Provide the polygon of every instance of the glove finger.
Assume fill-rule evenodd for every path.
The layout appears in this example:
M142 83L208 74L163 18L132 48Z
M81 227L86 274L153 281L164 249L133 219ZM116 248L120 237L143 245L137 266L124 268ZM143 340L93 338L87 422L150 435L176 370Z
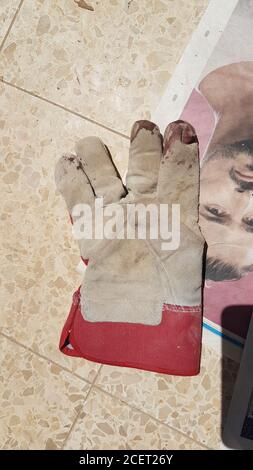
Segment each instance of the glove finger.
M123 184L119 173L113 161L108 149L98 137L86 137L78 142L76 146L76 152L78 157L94 191L96 197L103 197L105 204L116 202L126 195L126 190Z
M179 120L169 124L165 131L164 138L164 150L160 168L158 186L158 197L160 201L170 201L171 203L180 204L181 208L181 215L189 216L197 221L198 215L199 183L199 163L198 140L194 128L188 123Z
M126 184L128 190L138 194L151 193L156 192L160 163L162 156L162 136L158 127L154 123L144 120L135 122L132 128L128 170Z
M55 170L55 180L57 188L62 195L71 215L73 207L77 204L83 203L91 205L94 203L95 197L94 191L80 163L75 155L66 155L61 157L57 163Z

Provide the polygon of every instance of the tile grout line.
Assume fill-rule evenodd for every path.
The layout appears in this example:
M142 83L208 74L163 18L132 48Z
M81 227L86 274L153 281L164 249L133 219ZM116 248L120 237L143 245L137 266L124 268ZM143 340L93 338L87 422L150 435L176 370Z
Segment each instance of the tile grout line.
M19 342L13 338L1 332L0 331L0 336L1 336L35 355L55 365L77 378L87 383L90 387L88 392L84 400L83 404L85 403L92 390L97 390L114 399L115 399L137 412L142 413L152 419L160 425L163 425L169 429L177 432L195 443L199 444L203 447L208 450L212 450L213 449L187 435L183 432L159 420L159 419L138 407L132 405L122 398L115 395L105 390L100 386L96 385L96 381L102 369L103 364L101 364L93 380L91 381L82 377L63 366L49 358L41 354L36 352L29 347ZM61 448L62 449L66 442L76 422L80 415L81 409L78 413L71 426L71 429L68 434Z
M15 89L26 94L56 107L67 112L88 122L114 134L129 141L130 137L126 134L122 133L103 124L95 120L70 109L45 97L38 95L37 94L25 89L6 80L1 76L0 79L0 84L2 81L2 83ZM1 53L1 48L0 51Z
M70 427L70 429L66 437L63 442L62 447L61 445L60 450L64 450L64 446L65 446L76 424L79 418L87 400L94 388L94 384L96 380L98 374L102 367L102 364L101 364L97 374L96 375L93 380L86 396L82 404L82 409L81 407L78 413L77 411L77 415L74 419Z
M93 119L83 115L49 99L45 97L36 94L32 92L10 82L4 79L3 76L0 76L0 81L6 85L16 89L33 97L59 108L72 114L95 125L115 134L120 137L124 138L124 139L128 140L131 138L126 134L122 133ZM0 55L2 51L9 34L23 5L25 0L21 0L4 37L0 45Z
M1 44L0 45L0 54L2 51L8 36L12 28L13 24L14 24L20 10L25 0L21 0L13 17L5 35L3 39Z
M145 411L135 406L130 404L122 398L114 395L108 392L98 385L94 383L92 386L92 388L101 392L112 398L114 398L135 411L143 414L147 416L153 420L160 425L162 425L175 432L175 431L191 441L200 445L207 450L214 450L210 447L209 447L202 443L189 436L180 430L177 429L166 423L159 420L159 419ZM102 367L98 370L100 371ZM96 381L95 379L94 382Z
M35 351L30 347L25 345L14 338L10 336L7 335L1 331L0 332L0 336L1 336L10 341L29 352L41 358L42 359L47 361L57 366L61 369L79 379L84 381L85 382L90 385L93 385L94 380L95 381L100 370L100 367L98 370L95 374L95 376L93 380L89 380L88 378L85 378L67 368L67 367L63 366L57 362L40 353Z

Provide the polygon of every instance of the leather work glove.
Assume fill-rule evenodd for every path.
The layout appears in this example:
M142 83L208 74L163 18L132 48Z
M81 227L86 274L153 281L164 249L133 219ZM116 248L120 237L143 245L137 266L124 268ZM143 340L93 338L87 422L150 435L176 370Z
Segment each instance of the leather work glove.
M128 172L124 186L107 147L97 137L86 137L77 144L75 154L62 157L56 167L55 176L57 187L63 196L75 226L79 226L82 204L90 206L92 215L92 237L79 239L81 255L88 263L79 298L79 313L83 323L83 341L87 344L88 329L92 328L93 341L100 339L104 346L111 335L108 331L122 329L122 342L119 353L125 358L103 358L103 353L86 352L84 347L78 346L75 340L69 341L71 348L76 344L77 355L104 362L186 375L197 373L199 365L202 281L202 265L204 242L198 223L199 173L198 141L193 127L181 120L168 125L163 138L156 124L148 121L137 121L132 128ZM157 355L154 366L140 359L128 361L127 355L122 349L125 340L132 345L144 342L147 332L157 338L158 330L165 337L161 339L163 353L159 354L157 340L152 354ZM159 363L160 355L166 356L165 343L169 340L178 354L187 355L183 343L195 348L194 363L189 371L183 366L176 367L169 365L168 369ZM114 239L94 238L95 229L101 234L101 226L95 227L95 204L101 200L106 218L116 214L124 216L118 225L117 215L111 224L114 234L117 227L117 235ZM157 211L159 222L164 217L172 226L167 239L161 236L159 223L156 237L149 235L154 223L148 212L151 204ZM141 204L146 218L130 218L131 211ZM172 204L177 205L176 229L173 233ZM136 237L138 230L146 228L147 236L140 239ZM174 315L173 324L166 328L166 316ZM127 238L129 221L136 238ZM119 349L113 344L113 354L118 355ZM101 340L102 330L108 333ZM181 321L175 327L175 317ZM146 355L152 357L150 349ZM197 328L192 328L191 320ZM158 212L162 206L164 212Z

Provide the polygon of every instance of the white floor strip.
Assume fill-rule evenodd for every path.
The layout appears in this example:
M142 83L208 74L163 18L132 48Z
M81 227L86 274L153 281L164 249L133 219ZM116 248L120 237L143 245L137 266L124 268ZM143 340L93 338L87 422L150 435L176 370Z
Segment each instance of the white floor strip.
M168 123L178 119L193 89L198 81L205 66L223 32L239 0L210 0L208 7L190 41L174 73L167 86L166 90L161 99L156 109L152 114L152 120L158 124L163 132Z

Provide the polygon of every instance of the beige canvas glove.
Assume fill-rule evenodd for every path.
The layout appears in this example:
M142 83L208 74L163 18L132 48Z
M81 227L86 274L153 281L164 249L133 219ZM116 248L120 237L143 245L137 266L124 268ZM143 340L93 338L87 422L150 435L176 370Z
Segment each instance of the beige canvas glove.
M81 311L85 319L94 322L126 322L156 325L161 322L164 303L180 306L199 306L201 302L203 239L198 224L199 172L198 144L194 129L182 120L168 125L163 139L157 126L149 121L138 121L133 126L130 145L129 164L125 188L107 148L97 137L88 137L80 141L76 147L76 154L62 157L57 165L55 175L56 183L66 202L69 212L74 215L73 209L77 204L84 203L94 208L95 200L102 197L106 210L115 210L115 203L121 207L125 214L127 206L141 203L146 207L150 204L155 204L159 210L161 204L166 204L170 213L172 204L180 204L180 242L177 250L161 250L163 240L160 235L155 239L149 239L79 240L81 256L89 261L81 291ZM126 233L126 224L123 225L122 234Z

